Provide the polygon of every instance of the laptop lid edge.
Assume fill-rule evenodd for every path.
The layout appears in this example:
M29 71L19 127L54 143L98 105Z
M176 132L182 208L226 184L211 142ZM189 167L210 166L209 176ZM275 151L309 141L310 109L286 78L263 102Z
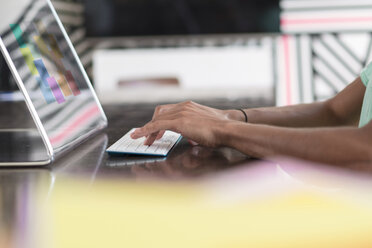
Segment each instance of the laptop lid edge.
M29 95L19 74L17 70L3 41L1 35L0 37L0 50L15 80L20 91L21 91L25 101L26 105L30 112L33 120L36 125L38 131L40 135L47 150L47 152L51 162L54 160L54 155L55 157L54 151L48 136L38 115Z
M81 71L86 82L89 88L98 107L105 122L105 126L109 125L108 124L108 120L106 114L105 114L100 102L95 91L87 74L83 65L82 64L80 59L64 27L53 5L50 0L47 0L48 6L49 6L56 21L72 53L79 67L80 71Z

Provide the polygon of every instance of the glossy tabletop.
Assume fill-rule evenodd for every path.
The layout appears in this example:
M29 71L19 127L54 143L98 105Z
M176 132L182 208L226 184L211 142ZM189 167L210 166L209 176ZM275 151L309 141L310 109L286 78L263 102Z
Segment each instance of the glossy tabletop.
M20 169L4 168L0 170L0 247L274 247L296 247L300 246L319 247L352 247L367 247L372 244L370 234L372 220L371 173L369 168L317 165L300 161L284 159L275 159L268 161L258 161L229 148L212 149L198 146L194 147L183 139L166 158L134 156L111 157L104 150L133 127L139 126L151 119L155 104L137 104L133 105L109 105L103 107L109 119L108 128L79 146L48 167ZM10 118L12 112L18 113L25 107L7 103L0 107L2 128L14 127L25 128L32 126L31 120L24 120L27 114ZM211 106L229 108L264 105L269 103L245 101L221 101L205 102Z

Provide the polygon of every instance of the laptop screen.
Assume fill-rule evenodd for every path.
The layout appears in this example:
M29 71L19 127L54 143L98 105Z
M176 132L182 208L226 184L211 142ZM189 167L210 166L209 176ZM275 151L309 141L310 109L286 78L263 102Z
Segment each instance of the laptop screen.
M13 64L16 70L13 70L14 76L19 76L20 89L24 85L25 92L31 102L31 109L34 108L37 118L39 118L54 151L60 151L93 132L106 126L106 118L83 68L77 57L75 52L67 39L61 26L47 0L18 0L16 1L7 1L1 4L0 13L0 36L6 51L2 54L8 58L9 66Z

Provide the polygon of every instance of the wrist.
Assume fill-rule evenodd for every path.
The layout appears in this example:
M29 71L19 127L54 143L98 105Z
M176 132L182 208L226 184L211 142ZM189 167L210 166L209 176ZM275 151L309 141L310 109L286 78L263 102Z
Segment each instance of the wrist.
M225 116L226 116L228 120L232 120L237 121L245 122L245 116L242 112L241 110L237 109L234 109L230 110L225 110L224 113L225 111Z
M214 131L214 135L216 139L216 142L217 146L230 146L230 143L234 129L238 123L240 126L240 123L235 120L236 121L230 120L227 121L224 121L220 123L221 124L215 126L216 128Z

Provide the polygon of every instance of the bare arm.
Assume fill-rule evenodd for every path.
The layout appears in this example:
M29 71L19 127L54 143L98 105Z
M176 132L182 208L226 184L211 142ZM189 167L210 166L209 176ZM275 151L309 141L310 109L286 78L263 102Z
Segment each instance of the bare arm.
M328 101L282 107L272 107L266 108L246 109L245 111L248 117L249 123L260 124L265 124L286 127L312 127L341 126L350 125L355 126L358 122L364 94L365 88L359 77L357 79L344 89L344 90ZM244 117L243 114L235 110L228 110L229 116L233 119L243 121Z
M290 156L323 163L342 165L372 165L372 125L370 124L363 128L347 127L325 128L287 128L263 125L247 124L236 122L226 123L225 128L219 130L219 134L216 136L222 139L216 142L222 145L232 147L244 153L255 157L262 158L281 155Z
M132 134L133 138L148 136L147 144L152 144L156 136L161 137L163 130L172 130L180 133L185 137L202 145L214 147L225 146L232 147L254 157L262 158L277 155L286 155L321 162L335 164L372 164L372 123L360 129L355 126L360 114L365 88L359 77L334 98L326 102L280 108L269 108L246 110L249 117L249 124L240 121L243 117L242 113L234 119L230 117L240 111L224 111L213 109L191 102L162 106L158 107L152 121Z
M237 121L226 120L218 118L202 118L192 108L192 104L187 103L179 108L186 109L189 104L191 109L171 111L152 121L132 134L132 138L137 138L155 133L162 130L172 130L180 133L185 137L205 146L214 147L226 146L234 148L246 154L254 157L261 158L282 155L296 157L313 161L341 165L372 165L372 122L363 128L351 127L339 127L303 128L281 127L258 124L249 124Z

